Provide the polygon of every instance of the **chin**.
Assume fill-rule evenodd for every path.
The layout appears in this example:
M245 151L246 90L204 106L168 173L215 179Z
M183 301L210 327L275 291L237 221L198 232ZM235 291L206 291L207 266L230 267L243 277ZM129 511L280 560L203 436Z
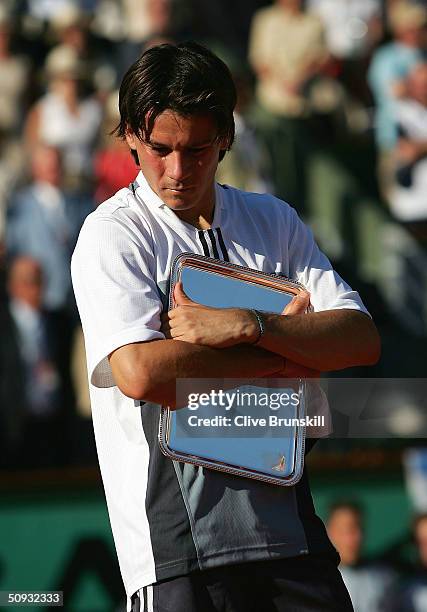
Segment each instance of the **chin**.
M166 205L172 209L177 210L186 210L192 208L192 203L186 199L181 196L171 196L169 195L164 201Z

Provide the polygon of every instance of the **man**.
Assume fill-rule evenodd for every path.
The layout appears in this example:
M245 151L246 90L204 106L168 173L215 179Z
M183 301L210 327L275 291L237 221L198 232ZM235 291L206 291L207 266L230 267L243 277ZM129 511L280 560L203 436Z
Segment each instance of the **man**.
M378 168L380 185L383 196L388 199L394 172L394 159L392 153L398 138L398 128L396 120L396 103L401 93L401 83L416 64L422 61L426 53L426 36L427 12L425 7L399 0L390 7L389 16L390 26L393 37L391 41L383 45L374 52L368 73L368 80L374 99L376 108L375 117L375 130L376 140L379 152L379 164Z
M411 527L411 534L416 547L416 562L410 573L397 585L396 589L391 590L386 605L387 612L425 612L427 605L427 515L425 512L414 516Z
M326 39L329 51L335 60L335 69L338 73L337 77L351 97L369 107L373 104L367 82L367 70L372 52L378 45L383 36L382 13L382 5L381 0L348 0L338 3L334 0L308 0L307 7L310 12L319 16L325 28Z
M2 340L0 348L0 428L2 441L1 445L0 464L9 468L46 467L63 464L68 458L67 434L65 423L70 404L69 356L70 336L66 321L59 314L43 310L43 277L41 265L29 256L20 256L10 262L6 285L7 301L0 310L0 327L2 331Z
M390 193L389 205L394 215L399 221L410 223L415 222L425 222L427 218L427 206L425 200L425 187L427 183L427 63L424 62L416 65L410 72L406 81L406 95L396 102L396 119L399 136L394 152L395 164L395 183Z
M305 475L296 487L276 487L168 460L158 449L159 404L175 407L175 380L185 378L230 378L292 375L377 361L379 349L377 333L359 297L337 276L292 208L270 196L250 194L214 183L216 167L233 142L236 93L228 69L215 55L195 43L151 47L129 70L121 83L119 135L125 138L141 170L135 183L100 206L85 222L72 260L72 277L85 335L94 425L110 516L124 582L134 608L181 611L320 610L351 610L351 605L336 568L337 556L314 509ZM211 309L192 304L179 285L174 297L179 307L161 317L172 260L183 250L203 254L269 272L280 272L300 280L312 293L313 315L264 316L264 334L251 311ZM309 299L305 294L290 310L305 311Z
M317 15L305 11L302 0L275 0L271 6L262 7L254 13L249 36L249 62L256 76L256 129L269 154L275 192L279 197L293 201L300 212L305 209L305 172L312 146L309 136L309 118L312 110L310 100L323 79L321 75L329 57L323 24Z
M327 523L327 529L329 537L339 553L341 560L339 568L346 586L350 594L356 612L380 612L388 609L385 604L385 597L389 594L396 577L394 572L383 563L373 560L367 560L362 558L362 551L364 535L362 510L357 504L350 502L337 502L331 507Z
M6 248L9 258L24 254L29 255L41 263L45 280L45 288L43 298L45 307L52 311L71 311L74 315L70 273L70 260L77 236L85 217L93 208L91 200L83 194L63 190L63 170L59 150L44 143L36 146L31 155L31 183L11 195L6 223Z

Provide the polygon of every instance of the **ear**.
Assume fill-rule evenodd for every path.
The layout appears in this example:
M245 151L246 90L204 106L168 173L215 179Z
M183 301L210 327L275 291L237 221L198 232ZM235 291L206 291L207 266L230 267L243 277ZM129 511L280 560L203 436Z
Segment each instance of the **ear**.
M229 138L225 136L219 140L219 144L220 150L224 152L224 154L226 153L229 148L230 145Z
M126 130L125 137L128 145L132 150L136 150L136 141L137 139L134 133L131 131Z

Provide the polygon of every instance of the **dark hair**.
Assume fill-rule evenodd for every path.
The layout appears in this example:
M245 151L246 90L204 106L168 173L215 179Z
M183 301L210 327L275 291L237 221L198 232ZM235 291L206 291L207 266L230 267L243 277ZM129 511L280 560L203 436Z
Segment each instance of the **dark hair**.
M215 119L218 129L217 139L225 139L227 143L226 151L230 149L234 139L235 130L233 112L236 102L236 89L229 69L218 57L205 47L194 42L188 42L177 45L163 44L149 49L129 68L122 81L119 94L120 123L113 132L119 137L124 138L129 129L139 138L149 139L156 118L167 109L183 116L198 114L211 114ZM137 164L138 160L135 151L131 151ZM226 152L221 151L220 160Z
M361 523L363 519L363 511L360 505L356 502L352 500L339 500L332 503L329 508L328 517L329 521L335 513L344 510L350 511L352 513L357 517Z

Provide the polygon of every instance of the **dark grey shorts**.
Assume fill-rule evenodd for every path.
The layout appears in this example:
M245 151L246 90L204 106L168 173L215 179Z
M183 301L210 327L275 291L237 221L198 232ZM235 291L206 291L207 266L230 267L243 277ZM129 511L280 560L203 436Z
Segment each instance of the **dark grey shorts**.
M159 582L143 589L132 598L132 612L353 612L351 601L338 569L333 561L327 557L315 556L309 556L220 567Z

